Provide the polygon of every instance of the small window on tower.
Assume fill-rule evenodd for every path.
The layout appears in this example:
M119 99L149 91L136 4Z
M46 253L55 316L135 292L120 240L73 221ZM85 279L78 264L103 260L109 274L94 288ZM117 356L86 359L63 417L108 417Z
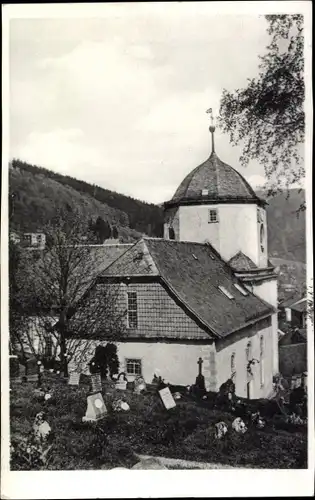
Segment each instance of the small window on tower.
M218 213L217 209L210 209L209 212L209 217L208 222L210 223L214 223L218 222Z
M169 239L171 240L175 240L175 233L173 227L169 227Z

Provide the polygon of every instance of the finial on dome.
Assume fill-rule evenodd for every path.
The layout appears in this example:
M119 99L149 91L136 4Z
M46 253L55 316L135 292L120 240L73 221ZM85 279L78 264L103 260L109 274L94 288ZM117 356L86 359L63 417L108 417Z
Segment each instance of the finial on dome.
M210 124L209 131L211 132L212 138L212 153L216 152L215 151L214 134L215 130L214 121L213 112L212 108L210 108L205 112L209 114L210 114L211 126Z

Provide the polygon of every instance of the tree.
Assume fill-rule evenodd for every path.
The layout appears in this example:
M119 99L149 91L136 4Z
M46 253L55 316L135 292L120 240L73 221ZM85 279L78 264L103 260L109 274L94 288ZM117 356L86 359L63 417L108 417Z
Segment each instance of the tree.
M90 361L89 366L90 372L93 373L100 372L102 377L106 378L108 371L111 378L114 374L118 374L119 368L119 363L117 353L117 346L111 343L107 343L105 346L100 345L96 347L94 356Z
M108 222L103 219L99 216L96 220L96 221L93 228L93 232L95 233L97 240L98 243L101 244L107 239L111 238L111 228Z
M219 126L224 132L229 134L231 143L235 145L243 143L242 153L240 160L243 165L247 165L250 160L258 160L264 167L269 184L269 194L274 194L297 183L303 179L305 173L300 146L304 139L305 128L304 99L304 56L303 15L266 15L266 19L269 24L268 33L271 37L271 42L266 49L266 54L260 57L259 74L257 78L248 79L248 87L230 92L225 89L221 98L220 109Z
M118 230L116 226L113 226L112 233L114 239L118 239Z
M77 359L83 354L88 355L88 348L86 340L96 338L101 334L106 333L106 338L113 339L123 331L125 311L118 308L117 301L119 294L120 286L115 284L97 285L94 281L98 273L102 258L99 254L95 255L91 253L91 247L82 244L82 235L86 234L88 223L79 213L74 212L64 215L59 213L45 229L45 234L50 236L51 246L40 253L38 259L29 266L24 279L25 283L24 292L28 306L29 313L44 330L48 328L55 337L60 350L60 358L64 373L68 376L68 363L73 358Z

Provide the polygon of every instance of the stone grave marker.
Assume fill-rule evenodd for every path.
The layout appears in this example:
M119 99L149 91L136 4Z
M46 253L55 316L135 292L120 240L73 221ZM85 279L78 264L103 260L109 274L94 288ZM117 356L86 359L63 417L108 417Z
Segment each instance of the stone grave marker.
M169 388L167 386L159 391L160 396L165 407L168 410L172 408L176 407L176 403L173 397Z
M101 375L98 371L98 373L91 374L91 392L93 393L97 393L102 392L102 386Z
M68 385L74 386L78 386L79 385L81 373L79 372L74 371L70 372L69 380L68 381Z
M146 384L142 376L140 376L136 378L134 382L134 392L137 394L139 394L146 389Z
M107 409L105 404L101 393L96 393L88 396L87 399L87 408L85 416L82 419L83 422L94 422L99 420L105 417L107 413Z
M127 379L124 373L120 373L115 384L116 389L121 390L126 390L127 388Z

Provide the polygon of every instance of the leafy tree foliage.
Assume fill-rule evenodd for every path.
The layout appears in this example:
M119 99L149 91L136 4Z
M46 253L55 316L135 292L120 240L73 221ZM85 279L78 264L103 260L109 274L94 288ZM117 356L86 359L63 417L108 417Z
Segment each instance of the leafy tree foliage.
M235 145L243 143L241 159L243 165L254 159L259 161L264 167L266 175L270 182L270 193L279 191L285 187L299 182L304 176L303 156L301 144L303 143L305 130L304 99L304 56L303 15L267 15L268 33L271 37L271 41L266 49L266 53L260 57L259 74L257 78L248 79L248 87L232 91L224 90L221 99L219 125L223 131L229 134L231 143Z
M36 254L32 251L24 253L29 265L25 266L21 282L23 286L21 293L25 306L25 312L43 329L50 330L54 336L60 349L61 364L66 377L68 364L75 355L75 351L82 347L76 339L85 338L92 338L105 331L109 338L114 338L124 330L125 326L124 319L125 311L116 307L119 293L119 285L111 285L100 287L92 286L101 265L102 255L98 255L99 261L95 255L91 253L91 247L82 244L82 235L86 234L88 223L80 214L73 212L67 214L57 213L45 230L45 234L49 235L50 247ZM19 313L19 309L13 306L12 311ZM27 327L23 333L27 335Z

